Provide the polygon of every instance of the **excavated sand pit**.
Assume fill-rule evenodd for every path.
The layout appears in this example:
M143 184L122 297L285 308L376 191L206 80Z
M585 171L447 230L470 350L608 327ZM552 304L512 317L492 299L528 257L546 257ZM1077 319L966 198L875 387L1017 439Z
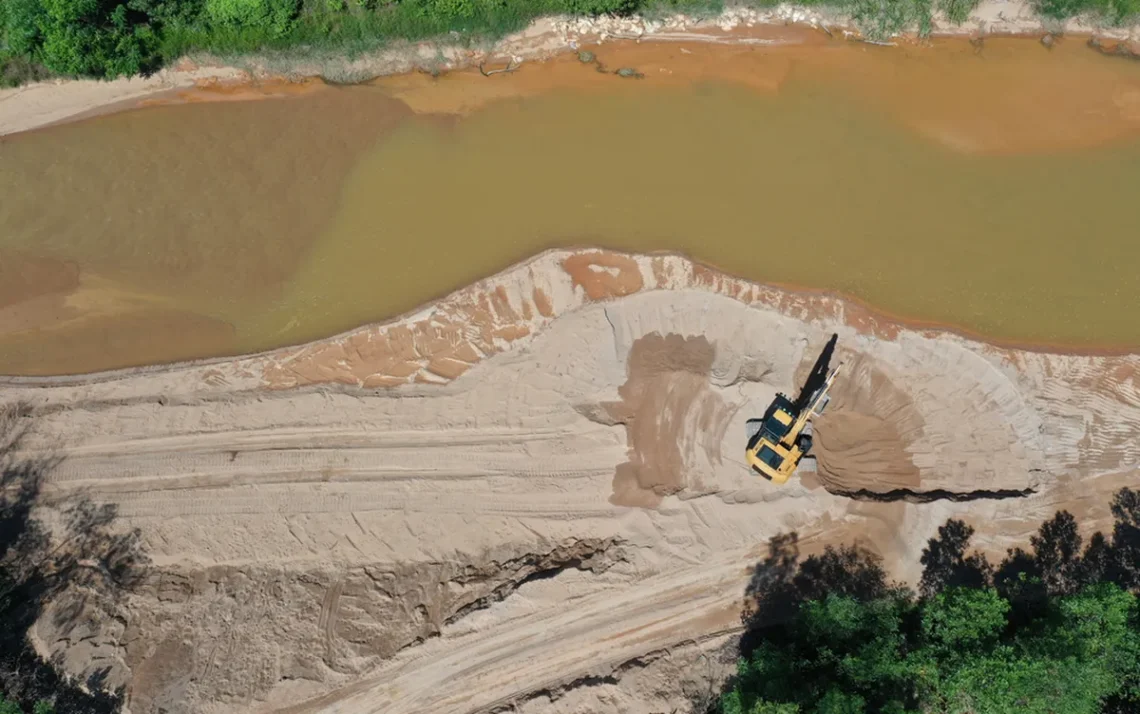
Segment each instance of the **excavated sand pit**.
M131 713L311 712L670 711L731 669L731 645L750 572L774 535L796 530L803 553L855 541L881 554L894 577L914 580L921 548L948 517L961 517L977 528L976 545L997 558L1059 508L1069 508L1089 531L1106 527L1110 494L1136 482L1140 451L1140 357L1047 354L992 346L951 334L907 328L837 298L788 292L735 279L674 256L589 251L550 251L392 323L367 327L319 343L233 360L55 380L8 379L0 400L33 406L33 429L22 454L63 456L43 490L47 508L77 494L117 506L121 527L138 527L153 568L117 618L102 615L61 629L47 612L33 632L37 644L77 673L110 666L109 683L128 685ZM845 364L833 401L817 424L818 474L777 488L751 474L742 460L746 419L761 413L776 391L793 392L833 331Z

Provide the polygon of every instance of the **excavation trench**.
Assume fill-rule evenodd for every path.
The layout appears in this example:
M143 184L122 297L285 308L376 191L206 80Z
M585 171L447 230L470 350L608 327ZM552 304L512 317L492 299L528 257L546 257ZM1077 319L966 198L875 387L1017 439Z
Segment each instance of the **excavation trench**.
M958 492L945 489L917 490L901 488L880 492L868 489L846 490L827 489L829 493L854 500L878 502L892 502L929 503L939 501L964 502L986 500L1003 500L1029 497L1037 492L1034 488L1016 489L982 489Z

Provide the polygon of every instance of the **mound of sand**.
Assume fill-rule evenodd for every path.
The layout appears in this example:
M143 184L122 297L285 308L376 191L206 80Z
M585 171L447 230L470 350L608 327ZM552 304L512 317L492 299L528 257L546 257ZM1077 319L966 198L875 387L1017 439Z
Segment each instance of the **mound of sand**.
M978 546L999 555L1059 507L1068 507L1091 529L1105 526L1109 494L1136 481L1140 422L1140 358L1039 354L995 347L948 334L907 329L833 297L789 293L731 278L675 256L636 256L594 251L550 251L404 318L301 347L235 360L53 380L8 379L0 400L32 404L37 416L24 453L63 455L44 492L50 502L78 494L117 506L122 527L139 527L154 568L116 618L66 622L45 616L33 632L40 646L78 673L110 666L110 683L128 685L131 712L475 712L518 706L521 711L656 710L705 686L675 672L726 671L719 650L736 629L749 566L761 558L771 537L794 529L806 551L855 540L883 555L897 577L913 580L920 548L947 517L961 517L978 527ZM831 406L817 424L818 474L777 488L750 473L743 459L746 419L760 414L777 391L794 392L832 331L837 333L844 367Z

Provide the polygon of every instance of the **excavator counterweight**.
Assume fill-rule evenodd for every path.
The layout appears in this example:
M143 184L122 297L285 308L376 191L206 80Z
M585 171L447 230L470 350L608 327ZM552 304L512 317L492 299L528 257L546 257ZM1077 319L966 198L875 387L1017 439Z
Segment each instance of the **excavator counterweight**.
M840 365L829 371L830 359L839 336L833 335L818 359L797 400L793 401L779 392L761 419L750 419L747 424L748 436L746 459L753 470L776 484L784 484L795 471L800 462L810 451L812 443L811 419L822 412L830 399L828 393L838 373Z

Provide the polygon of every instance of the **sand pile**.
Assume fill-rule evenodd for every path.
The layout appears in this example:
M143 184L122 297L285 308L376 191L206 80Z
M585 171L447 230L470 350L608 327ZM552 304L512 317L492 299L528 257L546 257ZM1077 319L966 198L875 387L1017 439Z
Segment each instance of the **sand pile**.
M900 578L912 579L920 548L947 517L962 517L979 528L978 545L998 555L1059 507L1068 507L1091 529L1105 526L1109 494L1136 480L1140 423L1140 358L1049 355L995 347L948 334L909 330L836 298L789 293L737 280L674 256L635 256L593 251L552 251L452 295L416 314L314 344L241 359L59 380L9 380L0 400L31 403L37 414L25 454L53 453L65 459L49 476L45 499L86 498L116 505L122 527L139 527L154 568L117 619L96 619L83 639L46 616L34 632L40 645L78 672L109 666L111 683L129 686L131 712L419 712L649 710L702 689L675 671L725 671L718 653L736 630L748 572L774 535L796 530L804 551L856 541L881 553ZM826 415L817 422L818 474L777 488L750 474L743 460L746 419L761 414L776 391L793 392L831 333L837 331L844 371Z

